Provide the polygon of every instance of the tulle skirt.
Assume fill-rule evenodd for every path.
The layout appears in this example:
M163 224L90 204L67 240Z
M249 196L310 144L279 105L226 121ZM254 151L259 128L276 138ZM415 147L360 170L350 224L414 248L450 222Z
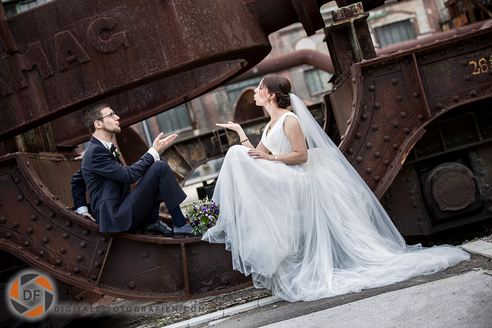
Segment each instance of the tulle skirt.
M218 224L204 233L203 240L215 243L224 243L227 250L231 251L234 268L246 275L251 274L255 287L268 288L274 294L288 301L313 300L390 284L408 279L415 276L435 273L469 258L469 254L459 248L448 245L426 248L419 245L407 246L375 196L365 184L356 182L352 172L348 171L338 157L311 149L307 163L300 165L286 165L282 163L252 158L245 146L234 146L229 149L220 172L213 198L221 206Z

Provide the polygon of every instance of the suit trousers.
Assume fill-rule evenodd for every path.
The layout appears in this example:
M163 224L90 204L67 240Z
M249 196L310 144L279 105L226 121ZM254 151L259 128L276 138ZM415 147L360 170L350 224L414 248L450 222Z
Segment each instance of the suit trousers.
M186 195L174 176L174 174L165 159L161 158L160 161L153 163L144 175L139 180L133 190L129 195L129 200L132 205L133 220L129 232L136 231L144 223L148 224L156 222L158 219L159 204L164 201L168 209L172 209L180 205L186 199ZM182 226L187 222L183 217L176 220L173 217L173 224L176 226Z

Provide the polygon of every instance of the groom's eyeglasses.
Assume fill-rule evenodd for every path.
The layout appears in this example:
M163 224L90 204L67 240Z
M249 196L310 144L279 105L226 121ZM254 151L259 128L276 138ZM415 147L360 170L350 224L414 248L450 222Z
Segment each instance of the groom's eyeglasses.
M111 116L114 120L116 115L117 116L118 115L114 112L112 112L96 120L100 120L101 121L105 118Z

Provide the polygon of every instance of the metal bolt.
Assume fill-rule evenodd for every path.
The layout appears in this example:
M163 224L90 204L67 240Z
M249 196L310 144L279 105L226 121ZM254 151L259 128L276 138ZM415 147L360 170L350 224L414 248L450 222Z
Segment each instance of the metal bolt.
M376 158L380 158L381 154L381 153L376 151L374 154L375 159Z
M56 265L61 265L62 263L60 259L57 259L56 261Z
M8 233L5 234L7 235L5 235L7 239L10 239L12 235L11 234L9 231Z
M15 183L18 183L16 184L20 183L20 179L16 178L15 180L14 178Z
M353 148L349 148L347 152L349 153L347 154L353 154L354 150Z
M397 121L393 121L392 124L394 128L398 128L399 126L399 122Z
M418 115L418 119L422 121L423 119L424 121L424 116L422 115Z
M399 145L397 144L393 144L392 147L394 150L398 150L399 149Z
M81 242L80 245L81 248L86 248L87 245L86 242Z
M21 195L19 195L17 198L18 201L21 201L25 198Z
M98 253L100 255L104 255L105 251L104 253L104 250L99 250Z
M57 215L53 212L51 212L47 215L51 218L53 218Z
M410 134L410 130L408 128L404 128L404 130L403 130L406 135Z
M373 130L376 131L379 129L378 125L376 124L375 123L372 127Z
M388 136L384 136L383 139L385 142L389 142L390 141L390 137Z
M367 120L368 116L367 114L363 114L361 117L362 121L363 121Z
M391 83L394 85L398 84L398 80L397 79L393 79L392 78Z
M29 242L27 241L25 241L24 244L25 247L28 247L29 246Z
M466 75L465 78L465 80L469 82L471 80L471 76L470 75Z
M71 227L72 226L72 222L70 221L66 221L65 223L67 227Z
M74 267L73 272L76 274L78 274L80 271L81 270L77 267Z
M62 236L63 239L68 239L69 237L69 235L67 233L63 233Z
M418 97L419 99L420 95L418 92L414 92L413 95L413 97L417 99Z
M453 101L456 102L458 102L460 98L458 98L460 97L456 95L453 97Z
M361 137L361 133L356 133L355 136L356 139L360 139Z
M95 267L97 268L101 267L101 263L97 261L95 263Z
M93 280L97 280L98 276L96 275L92 275L91 278Z
M18 228L19 227L19 223L17 222L13 222L12 225L13 228Z
M367 170L365 170L367 174L371 174L372 173L372 169L369 167L367 168L365 169Z
M107 242L108 240L108 238L104 236L105 237L103 237L100 239L104 242Z
M0 216L0 223L2 223L2 224L6 223L6 218L2 216L1 218Z
M86 237L87 236L90 234L90 231L88 230L84 230L83 233Z
M48 243L49 242L49 238L45 236L44 238L43 236L43 241L44 243Z
M129 283L129 287L132 289L135 288L136 285L135 282L134 283L133 281Z
M35 200L35 202L34 202L36 206L38 206L42 203L41 202L40 200Z
M147 254L149 253L145 251L143 252L142 253L142 257L147 258L149 254Z
M375 176L374 179L375 182L379 182L380 180L380 176Z
M31 215L30 219L33 221L36 221L37 220L37 216L35 215Z
M50 231L52 229L52 225L51 224L47 224L46 226L46 230Z
M371 149L372 147L372 143L366 143L366 147L367 149Z
M399 114L402 119L405 119L407 117L407 113L406 112L402 112Z
M380 103L376 102L374 105L375 110L376 109L379 109L381 107Z
M397 96L396 99L399 103L400 102L402 101L402 96Z
M357 157L356 160L359 164L360 163L362 162L362 157Z
M374 85L370 85L369 88L370 91L374 91L375 90L375 86Z
M31 227L30 226L27 230L28 235L29 234L32 234L34 231L35 230Z
M59 249L60 253L64 254L65 252L66 254L66 248L64 247L62 247Z
M83 255L77 255L76 257L77 261L82 261L84 259Z

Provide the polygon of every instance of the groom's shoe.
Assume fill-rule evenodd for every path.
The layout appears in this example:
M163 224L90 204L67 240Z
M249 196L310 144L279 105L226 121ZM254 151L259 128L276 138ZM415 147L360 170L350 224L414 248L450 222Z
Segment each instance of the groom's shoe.
M156 222L146 226L143 230L144 235L145 234L156 234L165 235L163 236L169 237L173 236L173 232L171 228L165 223L160 220L156 221Z
M200 235L202 234L197 232L196 234L192 232L192 227L187 223L181 227L178 227L174 226L173 229L174 235L175 237L196 236L202 236Z

